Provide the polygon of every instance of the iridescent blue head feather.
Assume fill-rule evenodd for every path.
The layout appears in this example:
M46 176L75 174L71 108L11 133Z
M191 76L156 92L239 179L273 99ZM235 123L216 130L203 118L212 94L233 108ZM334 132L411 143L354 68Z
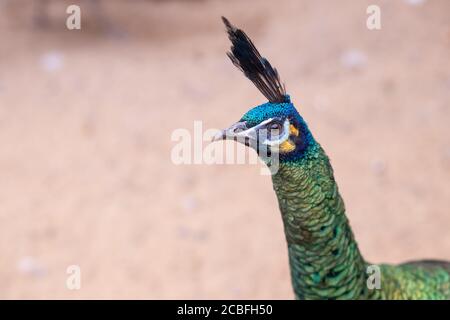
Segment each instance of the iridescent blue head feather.
M252 128L269 119L277 119L281 123L288 119L290 126L290 132L288 140L292 142L295 148L291 150L286 150L280 153L280 161L286 161L295 160L301 158L304 154L308 146L312 145L315 141L306 123L296 109L293 103L292 104L288 95L286 103L273 103L269 102L256 106L243 115L239 122L245 122L248 128Z
M248 36L241 30L232 25L226 18L222 17L224 23L226 27L229 38L232 43L231 51L227 53L233 64L241 70L247 78L251 80L260 91L269 101L253 108L243 115L240 121L219 133L213 140L226 139L233 139L255 149L262 157L262 151L271 153L276 152L279 156L280 161L294 161L302 158L310 145L315 142L305 122L295 108L286 92L277 71L258 51Z

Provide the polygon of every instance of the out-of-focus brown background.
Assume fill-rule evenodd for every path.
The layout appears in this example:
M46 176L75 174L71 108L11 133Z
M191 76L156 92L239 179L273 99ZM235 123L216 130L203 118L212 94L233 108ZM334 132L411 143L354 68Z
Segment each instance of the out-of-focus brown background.
M330 156L357 240L367 260L394 263L423 258L450 259L450 18L450 2L446 0L348 1L174 1L49 1L45 8L40 0L1 0L0 11L0 298L246 298L265 299L292 298L285 238L270 177L260 175L259 165L174 165L171 160L171 133L178 128L193 130L193 120L202 120L204 129L224 127L239 119L248 108L266 101L232 64L224 54L230 45L219 17L224 15L247 32L262 52L278 69L291 97ZM70 31L65 28L66 8L70 4L80 4L82 11L82 31ZM381 7L382 30L372 32L366 28L366 8L371 3ZM81 290L66 289L66 267L79 264L82 272Z

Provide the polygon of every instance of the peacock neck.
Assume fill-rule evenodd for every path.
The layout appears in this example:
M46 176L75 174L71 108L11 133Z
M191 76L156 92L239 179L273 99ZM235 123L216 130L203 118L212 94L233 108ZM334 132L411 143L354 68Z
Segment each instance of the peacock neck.
M346 216L344 204L334 179L332 168L326 155L318 143L313 142L306 150L300 159L293 161L281 162L277 173L272 176L274 188L276 192L283 221L288 248L293 288L298 299L346 299L365 298L369 295L366 285L366 264L359 250Z

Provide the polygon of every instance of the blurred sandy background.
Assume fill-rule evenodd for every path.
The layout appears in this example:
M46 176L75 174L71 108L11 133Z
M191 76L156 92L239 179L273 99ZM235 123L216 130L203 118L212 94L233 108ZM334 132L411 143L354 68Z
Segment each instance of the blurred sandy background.
M361 250L369 261L394 263L421 258L450 259L450 2L445 0L349 1L143 1L101 1L98 8L89 1L49 1L47 24L37 16L39 1L1 0L0 11L0 298L244 298L267 299L292 298L286 246L281 221L269 176L261 176L258 165L173 165L170 158L172 131L178 128L193 130L193 120L204 120L204 129L225 127L235 121L250 107L265 102L261 94L232 65L224 53L230 46L219 16L224 15L250 35L261 51L278 69L290 95L330 157ZM82 31L68 31L65 26L67 4L80 4L82 11ZM366 27L367 5L379 4L382 11L382 30L370 32ZM75 292L66 289L66 266L78 264L82 271L82 288Z

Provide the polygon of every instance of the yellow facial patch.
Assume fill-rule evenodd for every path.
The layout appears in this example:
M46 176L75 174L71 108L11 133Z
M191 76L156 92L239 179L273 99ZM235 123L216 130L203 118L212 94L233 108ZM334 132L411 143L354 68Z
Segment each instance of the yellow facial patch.
M289 139L287 139L287 140L280 144L279 148L280 152L284 153L288 153L291 152L296 149L294 148L296 147L294 142L293 142ZM289 129L290 135L293 136L297 136L299 135L299 131L294 125L290 124Z
M295 150L295 145L292 141L288 139L289 140L287 140L280 144L279 148L280 152L285 153L291 152L291 151Z
M299 135L299 131L294 125L290 124L289 128L290 132L290 135L298 136Z

